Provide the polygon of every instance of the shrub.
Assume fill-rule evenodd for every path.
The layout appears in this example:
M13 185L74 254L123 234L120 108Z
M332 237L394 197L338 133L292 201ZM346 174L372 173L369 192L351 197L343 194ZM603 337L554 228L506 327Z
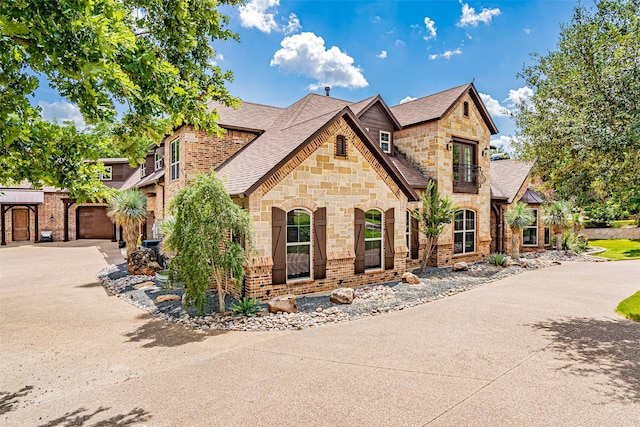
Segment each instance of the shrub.
M502 253L494 253L490 255L488 259L488 263L497 266L505 267L508 264L509 258L508 256Z
M587 249L588 245L588 241L586 236L579 234L571 232L564 232L562 238L562 246L564 250L572 250L577 253L583 252Z
M257 314L262 311L259 307L259 301L253 298L245 298L247 297L237 300L232 304L231 309L234 313L235 316L244 316L253 317Z

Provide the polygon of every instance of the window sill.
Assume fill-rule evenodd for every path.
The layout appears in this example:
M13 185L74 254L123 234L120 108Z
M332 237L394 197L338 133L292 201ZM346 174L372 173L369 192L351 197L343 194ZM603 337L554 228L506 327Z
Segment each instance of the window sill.
M478 254L475 252L468 252L466 253L461 253L455 254L454 253L453 258L466 256Z
M314 281L315 280L309 277L307 278L303 278L288 280L286 282L287 285L294 285L310 283Z
M367 274L375 274L380 273L386 271L382 268L373 268L371 269L366 269L364 272L365 276Z

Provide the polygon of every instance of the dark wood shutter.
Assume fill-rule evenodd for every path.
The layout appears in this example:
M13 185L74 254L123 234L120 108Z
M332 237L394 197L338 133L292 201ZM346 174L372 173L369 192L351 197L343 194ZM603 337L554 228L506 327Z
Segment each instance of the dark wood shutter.
M411 216L410 223L410 237L411 253L410 255L411 259L419 259L419 224L417 219Z
M364 273L365 269L365 212L356 208L354 217L354 238L355 260L355 274Z
M286 283L287 276L286 269L286 220L287 222L286 212L276 207L272 207L272 256L273 260L272 275L272 284L282 284Z
M326 278L326 208L319 208L313 213L314 233L314 267L313 274L315 280Z
M394 235L395 237L394 229L395 223L394 208L392 208L387 210L384 214L384 221L385 225L384 229L385 233L385 270L391 270L394 268L395 250L395 242Z

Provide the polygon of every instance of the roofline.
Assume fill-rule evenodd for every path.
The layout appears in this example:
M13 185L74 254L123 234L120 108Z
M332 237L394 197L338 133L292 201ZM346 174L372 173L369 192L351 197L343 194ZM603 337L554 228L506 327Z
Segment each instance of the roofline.
M220 123L218 123L218 126L226 130L233 130L246 132L258 134L258 135L264 133L266 129L251 128L239 126L231 125Z
M360 113L356 117L359 119L362 115L365 112L377 102L381 103L384 111L392 121L396 127L397 130L402 129L402 126L382 97L378 94L378 95L374 96L372 100L363 108L362 108Z

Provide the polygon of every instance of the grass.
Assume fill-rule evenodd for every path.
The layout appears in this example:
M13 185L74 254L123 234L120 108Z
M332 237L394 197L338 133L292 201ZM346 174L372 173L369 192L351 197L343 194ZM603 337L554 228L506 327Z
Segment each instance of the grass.
M612 239L610 240L590 240L588 245L605 248L606 251L597 255L614 260L627 260L640 259L640 239Z
M616 228L620 228L628 226L635 226L635 220L616 220L612 221L612 227Z
M640 290L633 295L626 299L620 302L615 311L622 316L628 319L640 322Z

